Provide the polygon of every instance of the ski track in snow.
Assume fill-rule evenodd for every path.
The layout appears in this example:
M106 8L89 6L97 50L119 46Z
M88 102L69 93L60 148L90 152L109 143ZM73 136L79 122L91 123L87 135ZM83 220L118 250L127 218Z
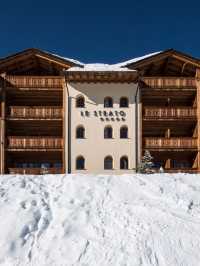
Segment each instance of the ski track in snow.
M107 176L77 175L16 176L10 175L0 177L0 266L86 266L200 266L200 175L174 174L135 175Z

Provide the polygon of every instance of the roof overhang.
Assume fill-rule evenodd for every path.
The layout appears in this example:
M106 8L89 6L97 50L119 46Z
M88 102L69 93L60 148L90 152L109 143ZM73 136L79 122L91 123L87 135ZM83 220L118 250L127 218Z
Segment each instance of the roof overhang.
M15 69L19 69L35 63L36 62L40 62L43 64L50 65L59 69L61 69L65 70L71 68L69 67L77 66L81 67L82 65L77 63L76 64L74 60L71 61L56 55L34 48L30 48L32 49L27 49L23 51L4 58L0 59L0 73L11 71Z
M79 82L92 83L90 82L97 83L130 83L134 82L133 83L137 82L138 76L137 71L133 71L129 70L131 71L66 71L66 77L67 81L72 82Z
M164 59L169 56L171 57L179 60L186 63L191 64L199 68L200 68L200 60L189 55L173 49L169 49L162 52L160 52L148 57L137 61L132 63L128 63L125 65L123 66L125 67L136 68L134 69L140 68L148 64L154 63L157 61Z

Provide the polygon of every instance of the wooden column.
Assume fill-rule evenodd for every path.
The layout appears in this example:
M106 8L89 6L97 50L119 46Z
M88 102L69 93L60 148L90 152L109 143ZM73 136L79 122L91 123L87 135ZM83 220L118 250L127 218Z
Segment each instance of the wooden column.
M171 159L167 159L165 163L165 169L170 169L171 167Z
M1 110L1 130L0 128L1 134L0 133L1 137L1 150L0 152L1 156L0 160L1 160L0 166L1 170L0 168L0 173L3 174L5 173L5 88L4 86L0 89L2 89L2 93Z
M196 72L196 78L197 94L197 133L198 143L197 141L198 149L197 160L198 172L200 169L200 69L197 69Z
M139 84L141 83L139 81L138 88L138 115L137 113L138 117L138 143L139 141L138 146L138 162L136 167L138 167L140 165L143 154L143 113L142 96L142 89Z
M192 168L197 169L198 167L198 160L199 152L198 152L196 157L193 163Z
M136 158L135 162L136 172L141 161L142 155L142 110L141 95L141 91L138 83L136 90L135 101L135 108L134 113L135 111L135 118L134 116L135 122L135 133L136 141L134 145L135 146L135 150Z
M165 138L170 138L171 132L172 131L168 128L165 132Z
M67 102L66 97L66 84L65 77L63 77L62 84L63 92L62 99L63 97L62 101L63 99L62 106L62 117L63 137L62 135L63 139L63 147L62 156L62 160L63 170L62 168L63 173L66 173L66 129L67 131L66 126L66 100Z

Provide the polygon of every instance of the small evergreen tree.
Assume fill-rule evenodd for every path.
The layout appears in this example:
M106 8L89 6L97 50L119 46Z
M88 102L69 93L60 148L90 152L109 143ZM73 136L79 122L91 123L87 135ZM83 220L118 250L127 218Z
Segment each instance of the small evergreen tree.
M153 173L154 172L153 169L153 165L154 165L152 161L153 161L153 158L148 150L145 150L145 152L143 156L140 164L138 168L138 170L140 173L149 174Z
M41 174L43 175L48 174L48 168L44 165L46 164L42 164L41 169Z
M161 166L159 169L159 173L164 173L164 168Z

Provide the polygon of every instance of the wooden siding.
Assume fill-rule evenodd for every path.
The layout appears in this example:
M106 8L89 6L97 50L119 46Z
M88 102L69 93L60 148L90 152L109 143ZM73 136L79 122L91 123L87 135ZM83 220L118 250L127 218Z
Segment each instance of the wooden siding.
M9 107L9 117L12 118L24 118L46 119L57 119L62 118L62 107L42 107L34 106L32 107L13 106Z
M175 149L179 148L184 149L197 149L197 139L195 138L185 138L187 137L181 138L164 138L150 137L148 138L144 138L143 141L144 148L149 149L153 148L154 149Z
M144 87L159 88L181 88L185 87L188 88L192 88L196 87L196 82L195 78L190 78L172 77L167 78L161 77L156 78L154 77L144 77L146 78L142 78L143 85Z
M143 118L146 119L185 119L189 118L189 119L193 118L197 118L197 110L196 108L188 107L178 107L170 108L172 107L167 108L151 107L145 107L143 110Z
M62 88L62 85L63 79L59 77L55 76L46 77L32 76L6 76L6 85L7 87L11 86L22 88L50 88Z
M63 147L63 140L62 138L50 137L15 137L11 136L13 137L8 137L8 149L62 149Z

